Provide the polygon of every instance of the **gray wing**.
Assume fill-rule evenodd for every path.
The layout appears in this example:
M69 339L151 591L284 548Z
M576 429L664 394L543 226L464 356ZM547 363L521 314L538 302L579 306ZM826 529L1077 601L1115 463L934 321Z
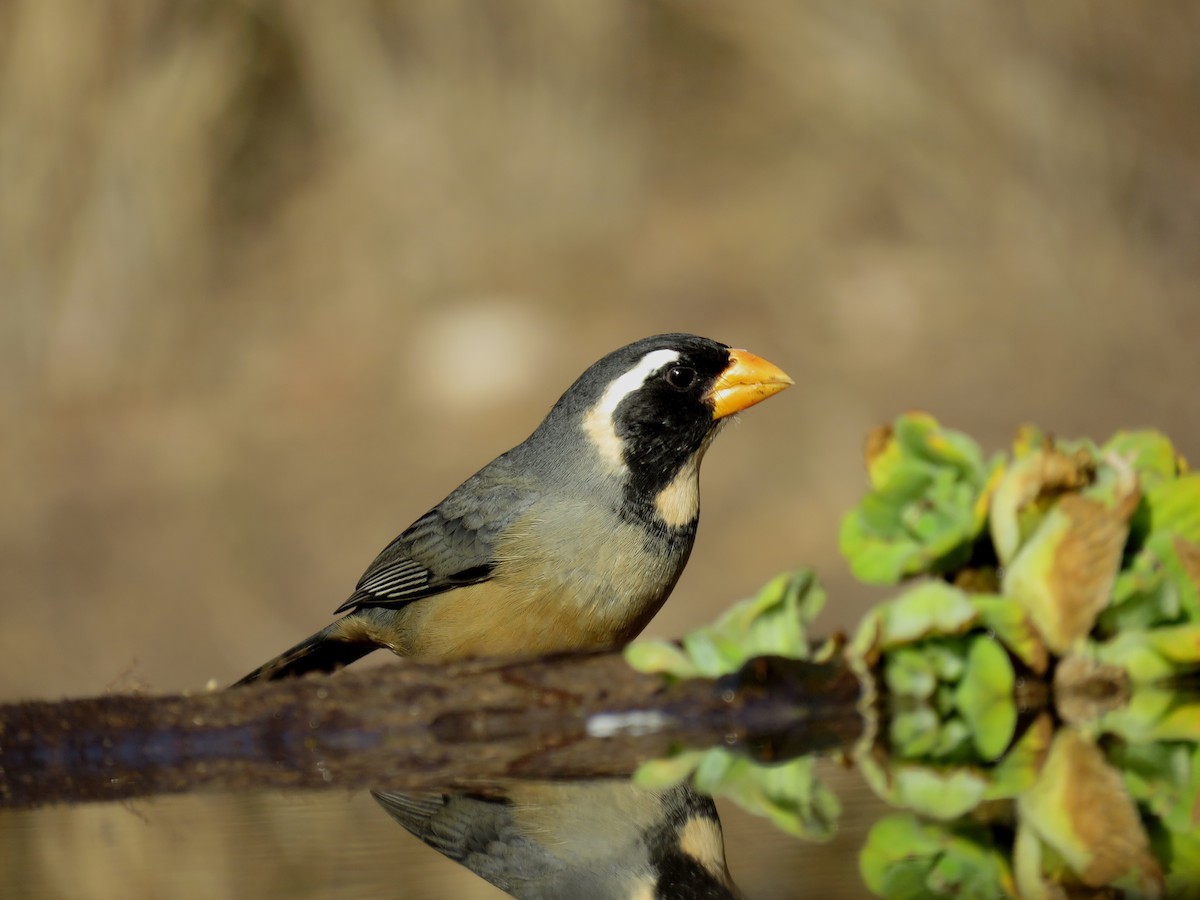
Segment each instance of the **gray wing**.
M495 571L495 544L504 529L531 507L540 494L524 479L514 477L501 458L468 480L391 542L369 566L357 584L355 592L335 612L340 613L356 608L375 606L397 606L460 586L487 581Z
M607 897L592 890L563 892L555 877L570 873L553 849L555 835L549 835L551 847L544 847L523 834L515 822L510 805L505 800L460 794L411 794L373 790L371 794L390 816L427 845L465 866L496 886L520 898Z

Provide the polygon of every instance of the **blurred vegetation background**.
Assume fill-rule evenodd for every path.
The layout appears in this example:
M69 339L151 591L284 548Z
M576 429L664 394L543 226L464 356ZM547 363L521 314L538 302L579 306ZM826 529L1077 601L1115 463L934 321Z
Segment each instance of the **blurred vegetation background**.
M0 601L5 611L0 700L134 690L172 691L228 682L326 622L378 548L481 464L524 437L578 372L612 347L660 330L690 330L752 349L790 371L798 385L725 434L706 464L703 526L688 572L650 632L677 636L788 566L815 564L832 591L825 630L852 625L872 597L852 584L836 551L837 521L863 489L859 449L867 429L907 408L925 408L996 450L1025 419L1066 436L1154 425L1200 456L1195 390L1200 329L1200 6L1179 0L1150 4L1005 2L900 4L692 0L225 2L14 0L0 4ZM6 815L0 821L0 894L13 897L497 897L497 892L401 833L365 796L189 798L133 805ZM868 805L850 796L847 834L832 849L807 847L728 811L730 867L751 898L858 897L855 856Z

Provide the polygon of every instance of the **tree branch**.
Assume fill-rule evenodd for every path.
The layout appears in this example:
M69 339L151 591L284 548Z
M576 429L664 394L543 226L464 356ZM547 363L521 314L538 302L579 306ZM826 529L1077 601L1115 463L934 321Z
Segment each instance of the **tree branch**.
M856 708L860 684L841 659L820 665L772 656L753 659L737 673L720 679L675 679L633 671L617 652L510 659L484 659L444 663L403 660L384 668L193 695L161 696L120 695L56 702L29 702L0 706L0 807L18 808L65 802L106 801L203 789L317 788L478 789L515 779L571 779L630 775L642 761L668 756L674 750L730 743L764 760L851 746L863 729Z

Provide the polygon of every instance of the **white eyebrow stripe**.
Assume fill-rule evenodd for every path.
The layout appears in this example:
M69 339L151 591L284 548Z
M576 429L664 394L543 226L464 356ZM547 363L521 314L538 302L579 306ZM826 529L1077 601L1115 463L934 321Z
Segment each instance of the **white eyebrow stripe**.
M649 377L680 358L678 350L660 349L647 353L635 365L612 382L598 401L584 417L583 426L585 432L611 470L618 471L624 468L623 443L615 431L612 417L616 409L627 396L642 387Z
M597 411L610 416L627 396L641 387L650 376L670 363L678 360L680 356L678 351L667 349L661 349L647 353L636 365L613 381L602 396L596 408Z

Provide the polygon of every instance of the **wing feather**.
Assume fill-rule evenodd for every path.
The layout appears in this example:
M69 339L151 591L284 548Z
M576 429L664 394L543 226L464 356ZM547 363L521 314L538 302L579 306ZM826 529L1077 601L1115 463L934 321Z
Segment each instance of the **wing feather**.
M496 543L505 528L530 508L538 495L527 479L516 477L502 456L466 482L392 541L367 568L350 597L335 612L339 614L352 609L375 606L398 606L461 586L486 581L492 577L496 566Z

